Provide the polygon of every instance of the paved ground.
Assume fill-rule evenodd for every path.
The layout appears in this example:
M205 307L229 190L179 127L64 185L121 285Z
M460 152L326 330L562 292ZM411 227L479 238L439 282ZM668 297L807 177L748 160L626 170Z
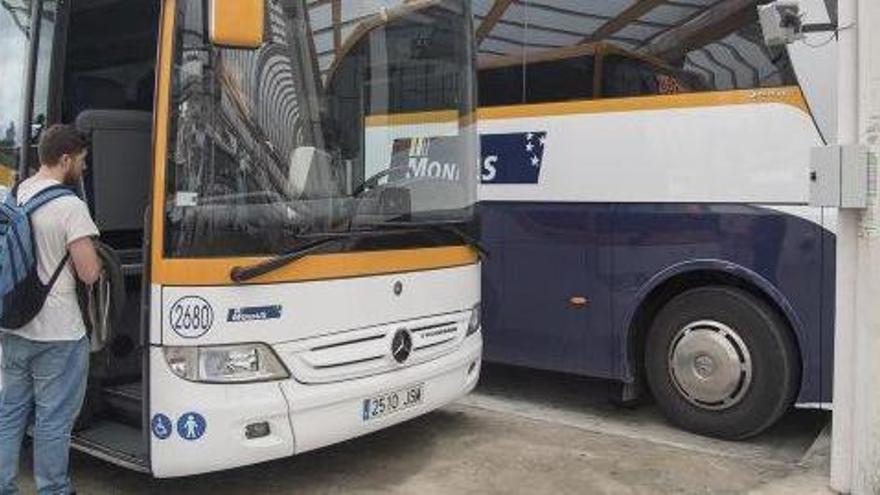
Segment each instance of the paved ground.
M631 410L615 408L606 401L608 383L567 376L493 366L487 368L477 393L448 408L391 429L302 456L226 472L183 479L155 481L79 454L73 457L73 475L81 494L209 493L213 495L238 494L371 494L376 493L411 494L550 494L763 493L797 494L826 493L828 437L819 435L829 420L824 413L795 411L786 416L780 425L758 439L740 443L722 442L684 433L667 425L652 405ZM22 488L33 490L29 480Z

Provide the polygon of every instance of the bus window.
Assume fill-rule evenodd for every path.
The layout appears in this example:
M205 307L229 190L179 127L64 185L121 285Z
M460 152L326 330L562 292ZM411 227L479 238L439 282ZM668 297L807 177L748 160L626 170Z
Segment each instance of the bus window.
M594 55L589 54L579 56L537 57L533 60L526 60L524 67L522 63L513 63L513 57L503 62L486 64L479 70L479 97L480 105L486 107L509 105L543 103L576 100L591 99L594 95ZM553 84L541 83L552 79Z
M167 188L165 254L170 258L197 256L262 255L282 252L296 236L336 233L357 226L395 219L426 222L470 220L476 175L464 172L470 157L456 154L476 150L475 137L466 132L473 110L470 98L472 83L461 69L463 56L470 56L469 38L463 31L461 6L449 1L428 2L415 13L401 8L395 18L358 27L323 74L319 57L296 39L309 37L307 26L297 21L295 2L271 0L268 40L258 51L211 47L203 37L204 11L198 2L184 4L175 55L172 114L175 129L171 136ZM375 188L387 196L366 202L362 198ZM201 235L206 225L212 226L213 235ZM430 139L425 147L413 140ZM254 230L254 225L275 227ZM406 169L413 159L412 173Z
M603 97L621 97L660 94L657 72L648 64L642 61L617 55L609 55L603 59Z
M691 92L706 87L699 78L685 71L677 70L660 63L653 63L641 59L615 54L604 56L602 64L602 98L613 98L655 95L670 95Z
M36 71L33 106L33 138L52 119L49 113L50 106L50 99L52 95L51 86L53 81L52 72L52 59L54 54L56 27L56 22L59 12L57 0L45 0L42 5L40 33L36 64ZM31 163L33 167L37 163Z
M614 98L788 86L797 85L786 49L768 47L764 44L754 5L733 5L729 3L665 5L642 9L633 7L632 2L619 0L591 1L559 3L552 5L528 1L518 2L497 16L487 15L479 19L478 33L485 33L480 46L480 104L486 107L527 103L557 102L607 97ZM525 26L525 32L520 39L510 36L512 26ZM528 21L522 21L524 8ZM601 95L594 94L601 86ZM640 11L640 17L630 17Z
M523 70L520 64L484 69L479 70L479 104L484 107L489 107L520 104L525 103L525 96L523 92Z
M585 55L577 57L531 63L526 64L526 99L528 103L541 103L591 99L594 95L594 55ZM545 84L549 80L558 81L553 84Z
M151 111L153 106L153 93L156 37L159 8L157 2L133 2L129 4L110 2L99 4L84 2L73 2L67 38L64 84L63 121L74 121L83 111L101 109ZM130 41L121 47L117 44L107 43L107 39L125 39ZM115 19L111 26L106 24L106 18Z
M30 3L23 0L14 0L0 4L0 52L4 53L0 66L3 79L0 83L0 186L11 186L17 170L21 121L21 102L24 96L24 76L27 59L28 33L30 22Z

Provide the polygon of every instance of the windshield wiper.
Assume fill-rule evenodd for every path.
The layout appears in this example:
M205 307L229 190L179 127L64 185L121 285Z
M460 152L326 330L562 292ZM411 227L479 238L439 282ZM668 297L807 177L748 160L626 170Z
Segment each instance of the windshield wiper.
M301 244L280 255L274 257L248 266L239 266L233 267L230 273L231 280L237 283L243 283L274 271L297 261L313 253L326 245L349 239L365 234L365 232L347 232L340 234L323 236Z
M303 243L296 246L281 254L263 261L247 266L237 266L232 268L230 272L230 279L237 283L243 283L277 270L308 256L328 245L355 238L372 237L377 237L402 233L405 229L390 231L363 229L324 234L317 237L302 237Z
M483 262L491 254L480 242L453 224L439 223L416 223L391 221L360 226L365 230L353 230L330 234L310 239L282 254L248 266L237 266L232 268L230 275L231 280L237 283L243 283L277 270L306 257L328 245L354 238L373 237L402 233L407 231L432 230L451 233L475 249Z
M392 220L390 221L372 224L368 225L373 228L391 227L392 228L403 228L421 230L433 230L442 232L451 233L476 250L481 261L486 261L490 256L490 251L478 240L459 227L456 223L436 222L415 222L397 221Z

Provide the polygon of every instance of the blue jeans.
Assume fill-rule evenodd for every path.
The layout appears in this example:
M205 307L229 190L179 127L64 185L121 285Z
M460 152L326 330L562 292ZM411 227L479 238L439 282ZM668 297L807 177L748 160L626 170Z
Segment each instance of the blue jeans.
M48 342L35 342L10 334L0 332L0 346L2 350L2 384L0 388L0 495L18 494L16 483L22 442L30 417L34 418L34 476L38 494L66 495L72 490L68 474L70 435L85 396L89 358L88 340L84 337L78 341Z

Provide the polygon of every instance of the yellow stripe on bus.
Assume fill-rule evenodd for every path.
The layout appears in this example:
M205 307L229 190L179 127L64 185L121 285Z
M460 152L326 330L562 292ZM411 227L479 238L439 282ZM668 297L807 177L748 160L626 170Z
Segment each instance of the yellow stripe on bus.
M154 111L153 174L152 192L153 192L152 210L151 253L152 271L163 270L163 262L162 255L164 243L163 223L165 206L166 170L168 158L168 128L170 124L170 84L172 77L173 47L174 37L174 24L176 9L176 0L168 0L163 2L162 13L162 21L160 29L160 44L157 77L157 93Z
M384 251L352 252L309 256L249 282L256 284L312 281L348 278L439 269L470 265L477 262L477 256L472 248L464 246L425 248ZM153 269L153 283L171 286L215 286L234 285L230 278L231 269L238 266L248 266L262 261L266 258L228 258L224 259L207 258L203 259L182 259L164 260Z
M668 95L571 101L554 103L526 104L494 107L483 107L478 110L478 120L496 120L517 118L541 117L584 114L592 114L692 108L774 103L792 106L810 114L809 108L799 87L781 87L781 88L690 93Z
M452 123L459 121L459 113L455 110L441 110L437 111L415 112L408 113L372 115L366 117L366 127L378 127L433 124Z

